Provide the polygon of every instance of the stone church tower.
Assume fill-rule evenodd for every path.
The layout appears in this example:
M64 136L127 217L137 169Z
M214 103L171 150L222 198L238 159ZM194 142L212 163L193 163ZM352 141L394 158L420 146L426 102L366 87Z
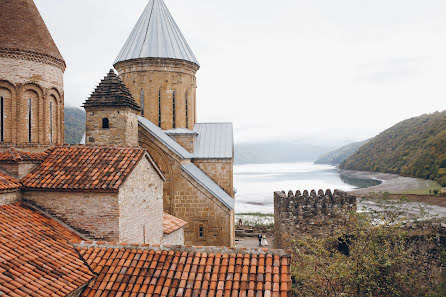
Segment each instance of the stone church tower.
M100 83L83 106L86 112L86 144L99 145L108 145L127 146L134 147L138 146L138 123L137 116L141 110L135 101L127 88L112 69L108 74Z
M0 146L14 146L35 148L64 143L64 107L63 76L66 66L63 58L53 40L33 1L29 0L0 0L0 133Z
M141 115L148 119L153 123L164 130L179 128L193 129L196 122L196 73L199 68L199 64L163 1L159 0L151 0L144 11L122 49L116 60L114 65L123 81L130 90L137 103L141 106Z

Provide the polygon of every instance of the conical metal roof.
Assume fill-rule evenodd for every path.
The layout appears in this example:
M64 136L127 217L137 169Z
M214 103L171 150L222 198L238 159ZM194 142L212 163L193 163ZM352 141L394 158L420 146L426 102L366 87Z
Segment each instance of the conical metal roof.
M181 32L170 13L163 0L150 0L144 11L115 61L115 64L122 61L141 58L169 58L187 61L199 65L197 60Z

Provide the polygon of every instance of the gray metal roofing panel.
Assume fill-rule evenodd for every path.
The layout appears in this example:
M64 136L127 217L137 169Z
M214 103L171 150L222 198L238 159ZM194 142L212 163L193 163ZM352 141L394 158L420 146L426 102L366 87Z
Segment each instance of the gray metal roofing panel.
M196 123L193 131L198 134L196 141L195 141L193 157L196 158L206 159L207 158L233 158L233 128L232 123Z
M188 61L199 65L197 60L176 23L170 13L163 0L150 0L115 61L115 64L122 61L141 58L170 58Z
M207 189L210 193L216 197L225 205L230 209L234 209L235 202L233 198L227 194L224 190L213 181L202 171L198 167L191 163L187 164L181 164L182 169L201 185Z
M138 120L139 124L165 145L174 152L182 158L185 159L189 159L193 157L193 155L185 149L179 144L164 132L162 129L155 125L150 121L143 117L139 116L138 115Z
M189 129L183 128L173 128L175 129L165 130L164 131L165 133L169 135L197 135L197 133L196 132Z

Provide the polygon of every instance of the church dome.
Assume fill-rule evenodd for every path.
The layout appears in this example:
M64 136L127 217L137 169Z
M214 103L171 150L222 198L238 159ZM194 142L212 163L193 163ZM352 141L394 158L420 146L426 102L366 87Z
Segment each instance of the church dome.
M65 68L65 62L49 32L33 0L0 0L0 52L12 55L17 54L26 54L31 55L36 54L42 58L49 58L53 63L57 63Z

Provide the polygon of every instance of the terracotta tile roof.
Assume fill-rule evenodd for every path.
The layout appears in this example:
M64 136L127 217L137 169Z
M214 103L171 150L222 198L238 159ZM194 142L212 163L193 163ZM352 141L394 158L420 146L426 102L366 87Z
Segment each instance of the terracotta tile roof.
M46 190L51 189L55 190L78 191L93 191L116 192L132 171L144 154L145 150L137 148L92 147L86 146L68 146L55 148L40 166L24 177L21 181L24 187L28 190Z
M187 222L180 219L169 214L165 213L163 213L163 233L165 234L169 234L183 227L187 224Z
M1 172L0 173L0 191L5 191L16 190L20 189L21 185L19 181L16 179L5 174Z
M10 148L6 150L1 152L0 153L0 162L22 162L26 161L33 162L43 162L48 155L51 150L52 149L42 152L27 152L18 150L14 148Z
M92 279L93 275L86 264L80 258L76 251L67 241L80 241L81 238L55 221L32 209L20 203L0 206L0 295L5 296L65 296L83 286Z
M221 297L282 297L291 296L290 253L281 250L233 249L210 247L168 247L162 248L144 245L116 245L102 242L94 243L89 242L76 245L80 254L98 276L94 281L90 283L81 296L87 297L96 296L167 296L190 297L194 296Z

